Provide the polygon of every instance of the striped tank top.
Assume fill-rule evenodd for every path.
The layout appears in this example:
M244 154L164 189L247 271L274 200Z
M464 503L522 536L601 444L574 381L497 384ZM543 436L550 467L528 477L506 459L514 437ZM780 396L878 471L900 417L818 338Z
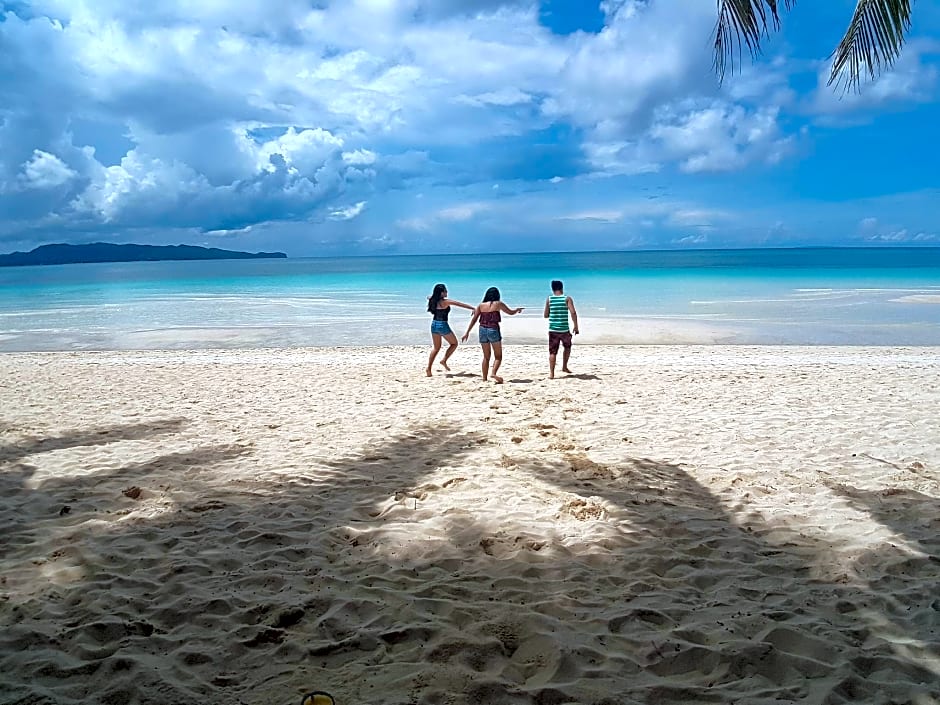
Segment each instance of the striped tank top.
M549 330L557 332L565 332L569 331L569 315L567 304L567 295L551 295L549 298Z

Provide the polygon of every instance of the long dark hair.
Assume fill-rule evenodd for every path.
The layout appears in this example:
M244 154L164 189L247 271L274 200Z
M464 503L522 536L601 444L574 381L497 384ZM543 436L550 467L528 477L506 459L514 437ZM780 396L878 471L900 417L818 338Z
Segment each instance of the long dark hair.
M446 285L442 283L439 283L434 286L432 294L429 298L428 307L427 311L433 314L437 309L439 302L444 298L444 294L447 290Z
M500 300L500 290L496 287L491 287L486 290L483 298L483 302L492 302Z

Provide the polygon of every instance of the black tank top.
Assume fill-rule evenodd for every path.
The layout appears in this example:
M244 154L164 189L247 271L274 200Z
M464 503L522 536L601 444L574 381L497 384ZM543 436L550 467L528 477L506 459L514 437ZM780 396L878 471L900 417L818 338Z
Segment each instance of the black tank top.
M449 306L443 309L439 308L434 310L433 315L433 320L447 322L450 310Z

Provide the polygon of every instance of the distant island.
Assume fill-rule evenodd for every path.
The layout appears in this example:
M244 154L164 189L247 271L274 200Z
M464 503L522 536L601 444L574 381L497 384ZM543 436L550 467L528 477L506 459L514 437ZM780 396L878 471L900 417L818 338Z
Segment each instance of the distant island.
M187 245L160 246L131 244L93 243L80 245L60 244L42 245L28 252L16 252L0 255L0 266L54 265L59 264L177 260L259 259L264 258L286 258L287 254L279 252L263 252L253 253Z

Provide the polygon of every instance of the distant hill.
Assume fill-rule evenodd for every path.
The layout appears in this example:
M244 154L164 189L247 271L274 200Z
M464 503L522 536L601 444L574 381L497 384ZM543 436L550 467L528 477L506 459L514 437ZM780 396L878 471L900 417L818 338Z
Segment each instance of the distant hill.
M176 260L256 259L265 258L286 258L287 254L279 252L264 252L252 253L187 245L159 246L131 244L93 243L80 245L60 244L42 245L29 252L15 252L0 256L0 266L52 265L58 264Z

